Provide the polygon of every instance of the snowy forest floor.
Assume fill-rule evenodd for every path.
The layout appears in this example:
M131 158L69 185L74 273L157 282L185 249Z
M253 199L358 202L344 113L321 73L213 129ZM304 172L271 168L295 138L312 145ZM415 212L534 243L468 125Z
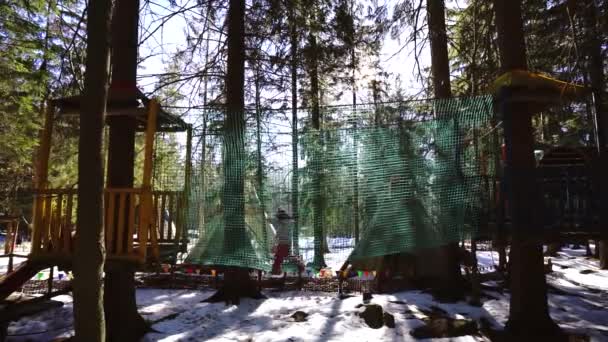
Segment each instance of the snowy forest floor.
M374 295L372 302L380 305L395 317L395 328L382 327L378 329L371 329L357 314L362 298L358 296L340 300L335 294L315 292L265 292L267 300L243 300L240 306L226 306L222 303L216 304L200 303L213 291L138 289L137 298L139 309L154 331L145 336L144 341L409 341L417 340L409 333L425 324L423 318L430 312L438 310L453 318L463 318L487 322L496 329L502 329L508 317L509 299L508 291L503 292L484 290L482 307L471 306L464 302L449 304L434 301L431 295L418 291L408 291L384 295ZM599 271L597 260L584 257L584 250L563 249L556 258L552 258L553 272L547 275L551 316L566 332L588 335L591 341L608 341L608 315L605 310L608 305L608 271ZM72 296L64 295L53 299L64 302L64 306L12 322L8 328L8 341L50 341L73 334ZM481 268L489 268L498 257L491 252L485 251L478 254ZM484 341L489 339L478 334L453 338L435 339L447 341ZM297 310L308 314L306 321L297 322L291 317Z

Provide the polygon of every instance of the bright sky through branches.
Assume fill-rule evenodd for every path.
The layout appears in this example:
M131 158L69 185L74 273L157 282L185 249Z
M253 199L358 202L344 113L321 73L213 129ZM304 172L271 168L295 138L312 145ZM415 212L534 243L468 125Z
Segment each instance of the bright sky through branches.
M166 72L167 65L171 63L172 56L177 50L186 46L186 33L189 29L184 16L198 14L200 18L201 9L196 7L196 0L176 0L176 6L171 6L168 0L158 0L145 3L140 20L140 40L145 40L140 48L139 55L144 59L140 66L139 75L139 85L147 92L153 91L156 78L153 76ZM415 77L416 69L413 53L413 45L404 46L408 30L405 31L400 40L393 40L389 36L385 37L382 50L379 57L381 67L391 75L388 80L388 87L393 90L397 87L395 80L400 77L402 87L406 96L416 96L424 87ZM374 70L364 64L357 73L359 102L370 102L368 82L373 78ZM419 61L422 69L430 65L430 56L428 47L423 47ZM351 96L343 96L341 100L337 102L333 101L325 104L348 104ZM387 0L389 11L389 18L392 14L391 10L396 0ZM367 7L370 2L361 0L361 4ZM184 12L177 15L171 13L180 10Z

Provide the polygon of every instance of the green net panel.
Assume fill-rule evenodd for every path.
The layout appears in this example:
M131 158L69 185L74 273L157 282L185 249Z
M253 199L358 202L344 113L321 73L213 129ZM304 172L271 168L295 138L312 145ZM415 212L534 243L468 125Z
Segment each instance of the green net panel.
M298 257L312 269L327 267L337 270L346 261L406 252L441 245L475 235L486 214L493 186L495 147L491 97L414 101L378 105L322 107L322 130L310 129L310 112L299 109L297 137L292 134L291 110L275 110L246 114L247 125L242 140L244 149L239 155L240 164L226 165L226 157L232 147L225 141L221 130L223 117L220 111L204 112L205 122L196 126L192 184L187 219L191 243L187 262L213 266L239 266L267 271L271 270L277 239L276 211L281 207L291 216L288 260ZM226 223L225 211L238 207L234 214L241 217ZM227 169L236 169L237 178L226 177ZM294 164L294 150L298 156ZM227 185L225 180L237 182Z

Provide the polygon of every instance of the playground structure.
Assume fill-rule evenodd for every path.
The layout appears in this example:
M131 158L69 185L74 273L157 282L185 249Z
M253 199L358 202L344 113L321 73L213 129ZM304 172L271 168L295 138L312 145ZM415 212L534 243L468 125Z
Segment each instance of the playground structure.
M538 178L543 196L543 220L548 230L554 233L554 236L561 234L579 234L584 233L590 237L597 237L601 231L599 224L599 201L601 196L598 192L598 177L602 177L598 172L598 159L595 152L592 148L579 148L557 147L547 151L538 163Z
M535 178L540 194L536 226L538 231L529 233L540 234L546 242L576 238L597 238L602 232L599 221L600 202L603 195L599 189L603 175L599 172L601 167L597 146L589 145L577 146L551 146L544 149L541 157L537 160L536 175L528 175ZM563 103L585 100L589 89L573 84L560 81L541 75L523 71L513 71L498 78L495 82L493 90L497 98L497 114L503 121L505 127L509 127L507 120L517 113L510 113L511 105L525 103L534 114ZM505 234L510 234L510 223L508 196L497 186L495 215L490 230L495 232L502 229ZM520 177L506 165L506 150L509 146L504 146L501 159L502 176L496 179L505 185L511 177ZM505 128L504 135L516 136L509 129ZM593 125L594 131L598 128Z
M7 272L12 272L14 265L14 257L25 257L24 255L20 255L15 253L15 251L19 233L19 224L22 217L14 216L2 216L0 219L0 225L4 225L5 227L4 254L0 256L2 258L8 258Z
M421 250L464 240L493 240L499 232L508 240L512 233L508 199L504 190L513 174L501 152L501 134L512 135L508 128L510 103L526 103L534 113L571 101L582 101L589 89L528 72L514 71L497 78L494 89L495 97L460 98L370 105L323 107L324 125L319 132L301 129L296 140L291 135L289 123L269 120L262 122L261 139L254 126L248 127L246 135L249 156L256 156L256 147L261 158L250 157L245 163L250 166L245 185L247 236L241 239L225 232L219 195L223 183L221 157L201 161L208 171L205 175L205 227L195 233L197 244L189 253L187 263L220 272L223 266L239 266L268 272L273 243L268 221L278 207L286 208L297 219L292 232L290 255L304 259L308 277L364 276L387 272L397 277L415 277L416 269L398 269L408 263L405 259ZM560 146L548 147L538 162L536 175L531 174L540 190L537 230L528 233L538 235L546 241L597 238L601 233L599 222L598 159L592 144L575 148ZM218 142L207 153L221 155L221 138L208 131L206 139ZM269 171L260 177L255 171L255 163L263 163ZM322 233L313 230L315 217L322 215ZM291 163L295 149L301 152L297 164ZM392 256L404 262L387 263L386 256ZM193 189L197 188L201 174L193 178ZM293 192L298 192L299 203L291 202ZM321 179L320 190L313 185L316 177ZM314 206L319 200L322 204L321 212ZM191 202L199 201L195 190ZM308 116L304 110L301 121ZM260 113L248 113L254 118ZM289 117L278 114L272 117Z
M187 205L187 180L183 182L184 189L180 191L155 190L152 179L155 136L157 132L172 132L189 131L189 127L181 120L165 112L155 100L149 100L138 91L136 97L126 95L119 90L114 89L109 92L107 115L108 119L119 116L132 115L137 119L137 130L145 132L143 169L140 187L130 188L104 188L104 225L107 263L133 263L140 269L152 264L175 263L179 251L183 249L186 242L183 238L183 213ZM43 269L56 266L68 270L71 266L75 242L74 237L77 233L76 210L78 203L77 189L60 189L48 187L49 156L51 151L53 127L55 116L77 115L80 107L80 96L52 100L47 109L40 144L34 194L31 250L26 261L13 270L12 266L0 283L0 297L5 298ZM185 163L185 176L190 173L188 152Z
M298 288L336 290L342 282L377 279L379 273L400 278L415 277L416 270L407 259L422 249L470 239L490 240L499 232L510 236L509 203L502 190L509 177L500 148L500 133L504 126L505 101L532 101L535 111L585 94L579 87L531 74L512 73L499 78L495 98L490 96L323 108L324 125L318 133L305 127L298 130L296 140L284 115L247 114L253 117L270 117L247 127L244 139L247 147L244 192L244 202L245 230L227 230L224 225L223 196L225 175L223 131L199 127L218 127L207 121L192 132L186 124L162 111L156 102L139 97L143 107L122 99L116 91L110 93L108 115L137 115L139 131L146 131L143 176L140 188L105 188L105 231L108 262L136 263L141 271L162 263L176 264L179 250L188 255L178 268L187 273L200 273L206 284L216 284L224 267L237 266L268 273L271 269L275 234L270 220L280 206L294 216L289 253L282 270L313 282L300 284ZM544 240L597 237L601 233L598 215L597 156L592 147L557 147L548 148L538 162L536 180L543 196L540 223ZM47 186L47 175L54 110L49 108L42 137L35 193L32 250L25 268L14 271L2 281L1 296L5 296L36 274L37 270L54 265L69 267L72 257L77 195L74 189L52 189ZM153 148L155 132L174 132L188 130L183 190L153 190ZM78 113L78 97L52 101L62 116ZM315 214L320 216L322 231L314 230ZM513 91L506 99L500 89L505 87ZM300 110L300 121L305 122L309 112ZM301 262L308 266L302 273L296 265ZM217 109L214 117L221 123L222 113ZM299 202L292 201L294 191L298 193ZM293 150L300 152L294 164ZM192 136L201 140L192 145ZM262 286L269 282L259 277Z

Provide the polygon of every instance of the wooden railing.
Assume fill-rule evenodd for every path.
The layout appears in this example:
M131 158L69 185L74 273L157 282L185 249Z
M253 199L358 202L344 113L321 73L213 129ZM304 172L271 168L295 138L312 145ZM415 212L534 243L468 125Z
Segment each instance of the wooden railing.
M182 229L183 217L181 215L184 203L183 192L179 191L155 191L152 193L153 201L153 209L155 216L155 225L157 229L159 242L172 242L179 241L182 237Z
M105 213L104 218L106 257L110 259L131 259L142 262L146 260L148 251L152 254L152 258L158 258L159 254L158 248L159 243L178 242L182 235L182 224L181 213L184 193L175 191L171 192L163 191L153 192L144 190L140 188L118 188L104 190ZM70 257L74 250L74 237L76 233L76 219L77 197L76 190L54 189L40 191L35 195L34 210L34 219L32 241L32 256L44 256L49 255Z
M69 256L73 250L73 240L72 235L75 229L75 214L76 194L76 190L55 189L57 190L40 190L35 194L34 203L34 211L31 254L36 255L46 253L50 253Z
M18 233L19 221L19 217L11 216L5 217L0 217L0 224L4 224L6 228L5 242L4 247L4 254L9 255L14 253Z

